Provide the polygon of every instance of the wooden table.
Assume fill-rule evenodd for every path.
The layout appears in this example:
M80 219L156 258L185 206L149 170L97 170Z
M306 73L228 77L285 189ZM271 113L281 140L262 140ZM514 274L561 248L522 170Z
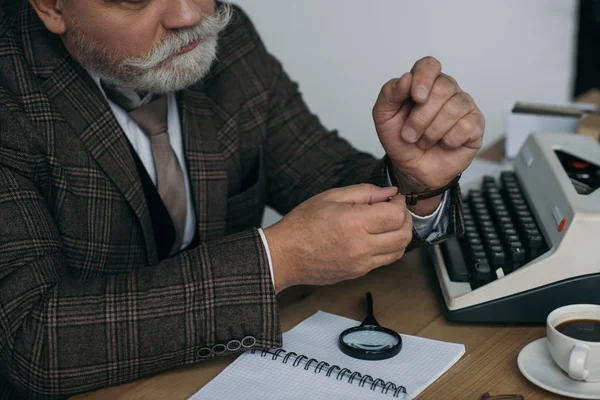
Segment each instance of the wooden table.
M541 389L527 381L520 373L517 366L517 355L526 344L545 335L545 328L541 326L519 327L461 324L449 323L442 314L441 301L436 291L437 285L427 250L419 249L408 254L396 264L378 269L361 278L331 286L315 288L308 297L295 300L293 291L284 292L279 296L281 324L285 332L317 311L321 310L359 320L364 318L364 294L368 291L373 292L376 317L381 324L402 333L451 342L462 343L466 346L466 353L461 360L420 395L417 399L444 399L477 400L486 391L494 395L514 393L523 395L527 400L546 399L566 399ZM236 357L230 356L174 370L127 384L75 397L79 400L106 399L187 399L224 369ZM490 160L499 160L503 153L503 142L499 141L482 153L481 157Z

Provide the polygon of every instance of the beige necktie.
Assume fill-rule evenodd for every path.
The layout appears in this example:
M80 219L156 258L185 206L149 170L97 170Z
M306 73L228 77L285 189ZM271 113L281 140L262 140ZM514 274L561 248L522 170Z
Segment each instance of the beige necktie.
M170 255L177 253L182 245L187 215L187 206L185 184L183 172L169 141L167 120L168 112L168 103L166 95L159 97L147 104L135 108L131 101L117 91L108 88L104 88L108 96L118 105L128 111L130 116L140 127L149 138L156 171L158 192L170 215L175 226L176 236Z

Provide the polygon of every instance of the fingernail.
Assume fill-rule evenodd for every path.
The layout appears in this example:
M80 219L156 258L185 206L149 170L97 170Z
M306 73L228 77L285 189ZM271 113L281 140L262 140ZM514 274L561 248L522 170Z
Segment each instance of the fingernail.
M413 129L409 127L406 127L402 130L401 134L404 140L410 143L412 143L416 142L417 138L417 132Z
M427 98L428 93L427 89L423 86L419 86L417 89L417 97L421 99L422 100L426 100Z

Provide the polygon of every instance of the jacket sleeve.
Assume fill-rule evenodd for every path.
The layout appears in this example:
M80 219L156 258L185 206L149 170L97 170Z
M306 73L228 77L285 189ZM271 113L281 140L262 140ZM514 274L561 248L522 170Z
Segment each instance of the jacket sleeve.
M371 183L382 187L388 185L386 163L386 157L378 160L371 155L354 148L335 131L328 131L311 112L303 100L297 84L290 79L279 61L268 52L249 19L238 9L239 13L248 25L257 49L269 98L266 149L268 180L268 204L284 215L305 200L328 189L362 183ZM457 186L452 192L450 198L450 215L447 234L436 238L435 243L445 240L451 235L462 231L462 220L460 190ZM430 243L415 235L411 247ZM376 140L376 134L374 131L365 135L371 135Z
M35 176L27 176L19 166L29 156L2 142L2 135L21 129L0 106L0 375L27 398L63 397L123 383L154 373L248 347L280 347L281 339L277 307L266 254L257 230L249 230L201 245L156 265L134 269L127 273L94 279L76 279L71 273L77 266L73 257L67 258L51 210L35 184Z

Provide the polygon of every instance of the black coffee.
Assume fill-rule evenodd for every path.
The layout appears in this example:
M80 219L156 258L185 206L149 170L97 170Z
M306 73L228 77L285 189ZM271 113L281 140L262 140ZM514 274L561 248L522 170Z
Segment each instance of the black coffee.
M573 320L564 322L556 326L555 329L567 336L580 340L594 342L600 342L600 320L581 319L579 320Z

